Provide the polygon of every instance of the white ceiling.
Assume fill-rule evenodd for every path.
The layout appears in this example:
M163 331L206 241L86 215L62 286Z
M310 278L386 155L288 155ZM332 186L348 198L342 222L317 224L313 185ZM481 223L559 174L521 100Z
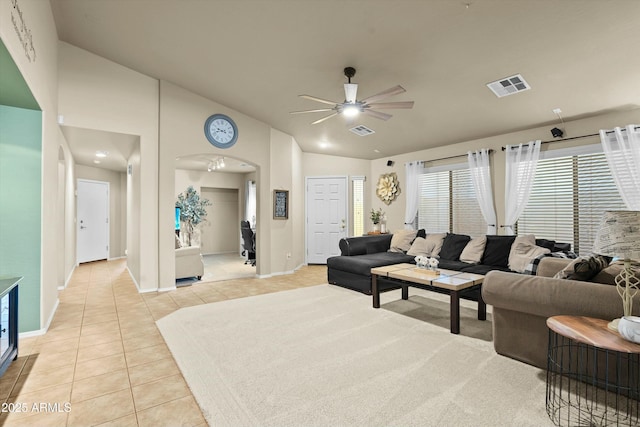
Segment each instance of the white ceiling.
M637 108L640 103L640 57L637 53L640 1L634 0L394 0L126 0L51 0L60 39L150 76L173 83L260 120L295 137L303 151L369 159L377 158L545 125L554 126L560 122L552 110L560 107L564 121L619 110ZM343 101L343 67L355 66L360 99L399 84L408 91L387 101L416 101L413 110L386 110L395 116L386 122L365 116L355 122L374 129L376 134L360 138L347 130L343 117L335 117L317 125L309 124L326 113L290 115L290 111L319 108L324 105L297 97L302 93L336 101ZM520 72L533 89L498 99L485 84Z

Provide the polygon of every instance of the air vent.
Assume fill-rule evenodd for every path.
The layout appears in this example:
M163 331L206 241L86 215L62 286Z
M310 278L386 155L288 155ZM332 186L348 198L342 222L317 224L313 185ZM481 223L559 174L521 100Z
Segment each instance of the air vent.
M375 133L375 131L363 125L358 125L358 126L348 129L352 132L360 136L366 136Z
M487 84L487 85L497 97L503 97L531 89L529 85L520 74L512 76L493 82Z

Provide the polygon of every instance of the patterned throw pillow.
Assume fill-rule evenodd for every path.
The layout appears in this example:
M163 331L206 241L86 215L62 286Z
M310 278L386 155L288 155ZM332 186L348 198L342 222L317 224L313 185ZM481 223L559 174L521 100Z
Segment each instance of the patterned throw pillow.
M597 275L602 270L608 266L612 258L601 255L595 255L588 257L581 257L577 258L554 276L554 278L588 281Z

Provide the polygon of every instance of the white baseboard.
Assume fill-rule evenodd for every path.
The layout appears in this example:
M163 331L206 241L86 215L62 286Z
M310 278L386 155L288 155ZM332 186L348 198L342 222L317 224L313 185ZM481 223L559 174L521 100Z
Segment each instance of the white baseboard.
M60 291L66 289L70 281L77 266L78 265L74 265L74 266L67 277L65 281L63 286L59 286L57 289Z
M283 275L293 274L298 270L307 264L303 263L291 270L279 272L274 272L269 274L261 275L256 275L256 278L262 279L267 278Z
M112 257L108 257L107 260L108 261L112 261L120 259L125 259L127 258L126 254L125 256Z
M61 301L57 298L53 309L44 327L40 329L32 331L22 332L18 334L19 339L22 338L26 338L44 335L48 330L54 317L60 302Z

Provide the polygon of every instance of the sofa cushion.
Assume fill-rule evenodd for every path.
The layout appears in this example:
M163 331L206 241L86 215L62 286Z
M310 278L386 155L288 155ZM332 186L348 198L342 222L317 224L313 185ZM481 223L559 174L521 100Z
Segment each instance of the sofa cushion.
M560 279L568 279L573 280L588 281L595 277L598 273L608 266L612 258L600 255L595 255L588 257L580 257L575 259L562 270L557 273L553 278Z
M477 264L481 262L484 251L486 244L486 237L487 236L484 235L471 239L467 244L460 255L460 260L466 263Z
M460 259L460 255L468 243L472 239L467 235L447 233L443 241L443 244L439 254L439 258L446 260L457 261Z
M408 252L407 250L407 255L418 256L420 255L429 257L435 247L435 242L431 241L427 241L424 237L417 237L412 244Z
M492 265L477 264L475 265L471 265L463 268L459 271L470 273L485 275L494 270L500 271L511 272L508 267L504 267Z
M400 229L402 230L397 230L393 233L389 250L391 252L395 252L406 253L411 247L411 242L416 238L417 230L412 230Z
M327 258L327 267L333 269L345 271L366 276L370 276L370 272L371 268L400 263L411 263L414 257L400 253L388 252L382 252L365 255L347 256L338 256Z
M596 274L590 281L592 282L612 285L616 285L615 280L616 276L624 269L624 261L620 260L612 262L605 268ZM636 262L632 262L631 268L634 272L634 276L640 281L640 265Z
M371 254L375 253L386 252L390 247L389 240L372 239L366 242L365 246L366 254Z
M516 236L488 235L482 260L482 264L491 266L502 267L508 270L508 260L512 244L515 240Z
M549 249L551 251L553 251L556 244L557 243L553 240L543 239L539 238L535 239L535 245L538 246Z
M461 271L466 268L472 266L473 264L466 263L461 261L453 261L444 259L440 259L439 261L438 268L441 269L460 271Z

